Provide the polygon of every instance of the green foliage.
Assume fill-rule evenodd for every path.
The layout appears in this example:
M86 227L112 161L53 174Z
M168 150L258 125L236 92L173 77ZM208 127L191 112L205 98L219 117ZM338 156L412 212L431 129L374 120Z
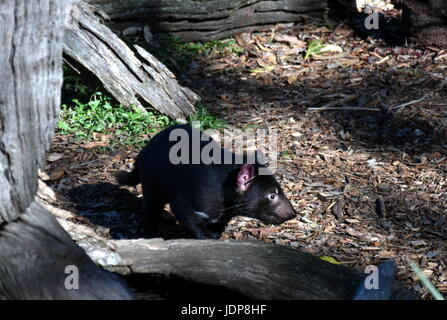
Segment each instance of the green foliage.
M281 151L279 155L281 158L290 158L290 154L289 151Z
M321 48L322 50L325 46L321 39L319 39L317 38L310 43L307 49L305 57L306 60L315 55L317 55L321 54Z
M64 64L63 66L64 76L64 86L69 87L69 89L79 95L85 96L88 95L91 90L85 85L81 79L78 74L77 74L70 68Z
M110 135L111 144L128 144L132 145L143 146L147 139L147 136L176 123L165 115L150 111L145 113L134 107L127 108L119 104L114 104L111 98L99 92L95 92L86 103L77 99L73 99L71 106L63 104L57 127L60 134L72 134L75 139L92 140L94 133L105 134ZM211 129L218 129L226 127L226 123L221 119L211 114L207 108L199 104L196 108L197 112L194 116L189 117L189 122L196 121L200 121L202 130Z
M173 122L169 117L151 112L144 113L135 107L131 107L127 108L121 105L112 103L112 99L104 95L100 92L97 92L91 96L88 102L82 102L76 98L71 101L75 104L70 107L66 105L62 105L62 111L58 123L58 129L61 134L73 134L76 139L91 140L94 132L102 134L111 134L111 143L134 144L142 144L149 134L173 124Z
M258 124L245 124L247 125L243 125L241 129L243 130L241 131L245 131L251 129L256 129L260 128L260 125Z
M194 55L198 53L201 54L207 55L214 51L220 54L235 54L239 55L243 53L244 49L237 44L236 40L230 38L228 39L211 41L203 42L190 42L184 43L174 40L173 44L176 51L181 54L186 55Z
M165 115L160 114L155 111L149 111L145 113L133 106L127 107L114 102L111 98L101 93L98 89L94 90L86 85L80 76L69 68L64 66L64 81L63 92L64 100L57 127L60 134L71 134L76 139L89 141L93 139L93 133L98 133L102 135L108 135L111 144L126 144L142 146L146 143L148 136L171 125L177 123ZM188 118L189 122L196 121L200 121L203 130L210 129L216 129L225 127L226 123L209 112L207 108L200 104L196 106L197 114Z
M212 129L219 129L227 127L227 125L225 121L211 114L209 111L205 106L198 104L196 107L196 111L197 111L196 115L192 116L189 117L189 121L191 124L194 120L200 122L202 131L203 130Z
M207 56L211 54L229 55L234 54L239 55L243 53L244 49L237 44L236 40L229 38L230 39L202 42L183 42L177 37L173 35L159 38L159 48L152 48L150 51L166 65L171 69L172 67L176 66L185 67L189 65L193 59L197 57L197 55L202 55Z

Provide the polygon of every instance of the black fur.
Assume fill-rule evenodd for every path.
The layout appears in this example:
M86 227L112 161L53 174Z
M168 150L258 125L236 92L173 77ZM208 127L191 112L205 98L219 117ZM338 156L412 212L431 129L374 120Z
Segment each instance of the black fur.
M190 231L192 237L200 239L213 238L218 238L231 218L237 215L253 217L269 224L279 224L296 216L296 212L284 194L275 178L271 175L257 175L261 164L204 164L201 159L199 164L191 164L192 158L192 133L197 131L188 125L176 125L168 128L156 135L139 154L133 172L121 172L117 175L118 183L126 185L135 185L142 182L147 229L150 236L158 236L157 223L158 218L165 204L169 203L172 211L180 222ZM172 164L169 158L170 149L179 141L169 141L169 134L176 129L183 129L188 133L189 141L189 164ZM234 160L238 156L218 146L222 158L225 154ZM200 142L200 150L210 143L217 143L202 132L202 137L208 137L211 141ZM243 156L243 162L247 163L247 157Z

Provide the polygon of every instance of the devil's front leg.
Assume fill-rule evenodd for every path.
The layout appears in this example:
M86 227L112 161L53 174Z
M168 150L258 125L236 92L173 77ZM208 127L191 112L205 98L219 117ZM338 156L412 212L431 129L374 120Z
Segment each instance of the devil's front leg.
M192 237L196 239L215 239L219 238L220 234L213 231L208 228L210 221L208 214L205 212L194 209L189 200L185 199L179 196L171 203L171 209L181 224L181 225L185 227Z

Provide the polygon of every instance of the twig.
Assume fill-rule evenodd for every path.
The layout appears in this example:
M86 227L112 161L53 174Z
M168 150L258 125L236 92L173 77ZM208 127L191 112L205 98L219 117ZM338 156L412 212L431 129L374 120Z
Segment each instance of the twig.
M320 107L318 108L308 108L307 110L315 112L332 110L349 111L381 111L380 109L376 108L370 108L352 107Z
M315 54L312 57L316 60L333 60L346 57L348 55L345 53L341 53L337 54L328 56Z
M396 111L399 112L405 107L419 102L420 102L426 98L428 96L424 94L420 99L413 100L403 104L401 104L390 109L391 110L399 109Z
M69 169L75 169L89 164L99 161L99 159L96 159L88 161L78 164L79 165L70 166Z
M72 68L72 70L73 70L79 74L81 74L81 72L72 64L65 58L63 58L63 62L67 64L68 66Z
M321 107L317 108L308 108L308 110L326 110L323 108L327 108L332 107L339 104L343 104L356 99L358 98L358 96L357 94L353 94L351 95L343 96L343 98L335 101L330 102L326 104ZM335 94L339 96L341 94Z
M415 273L416 273L422 283L429 291L436 300L445 300L444 298L436 288L427 278L422 271L416 264L415 262L410 259L407 258L407 264L408 262Z
M390 56L387 56L383 58L379 61L376 61L375 64L379 65L385 62L390 59Z

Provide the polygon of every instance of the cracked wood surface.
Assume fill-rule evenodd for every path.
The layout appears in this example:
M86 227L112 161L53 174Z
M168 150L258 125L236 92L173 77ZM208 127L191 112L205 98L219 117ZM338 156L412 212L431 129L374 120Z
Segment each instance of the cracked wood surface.
M227 1L205 0L200 1L188 0L184 1L174 0L159 1L151 0L134 0L122 2L109 0L88 0L89 3L98 7L105 11L113 21L112 26L121 30L130 24L137 22L150 25L155 32L168 32L173 34L185 41L207 41L220 39L244 32L251 32L273 27L276 23L299 22L304 20L304 15L311 16L321 16L327 7L326 1L314 0L289 0L271 1L249 0L235 0Z
M173 73L148 52L136 45L134 47L135 51L131 50L125 43L106 26L102 22L101 17L107 17L103 13L86 3L81 1L71 7L69 22L66 25L64 37L64 52L91 72L101 81L105 88L109 92L122 104L127 106L134 105L144 112L148 105L175 119L182 119L195 112L194 104L200 100L199 96L186 87L182 87L177 81Z

